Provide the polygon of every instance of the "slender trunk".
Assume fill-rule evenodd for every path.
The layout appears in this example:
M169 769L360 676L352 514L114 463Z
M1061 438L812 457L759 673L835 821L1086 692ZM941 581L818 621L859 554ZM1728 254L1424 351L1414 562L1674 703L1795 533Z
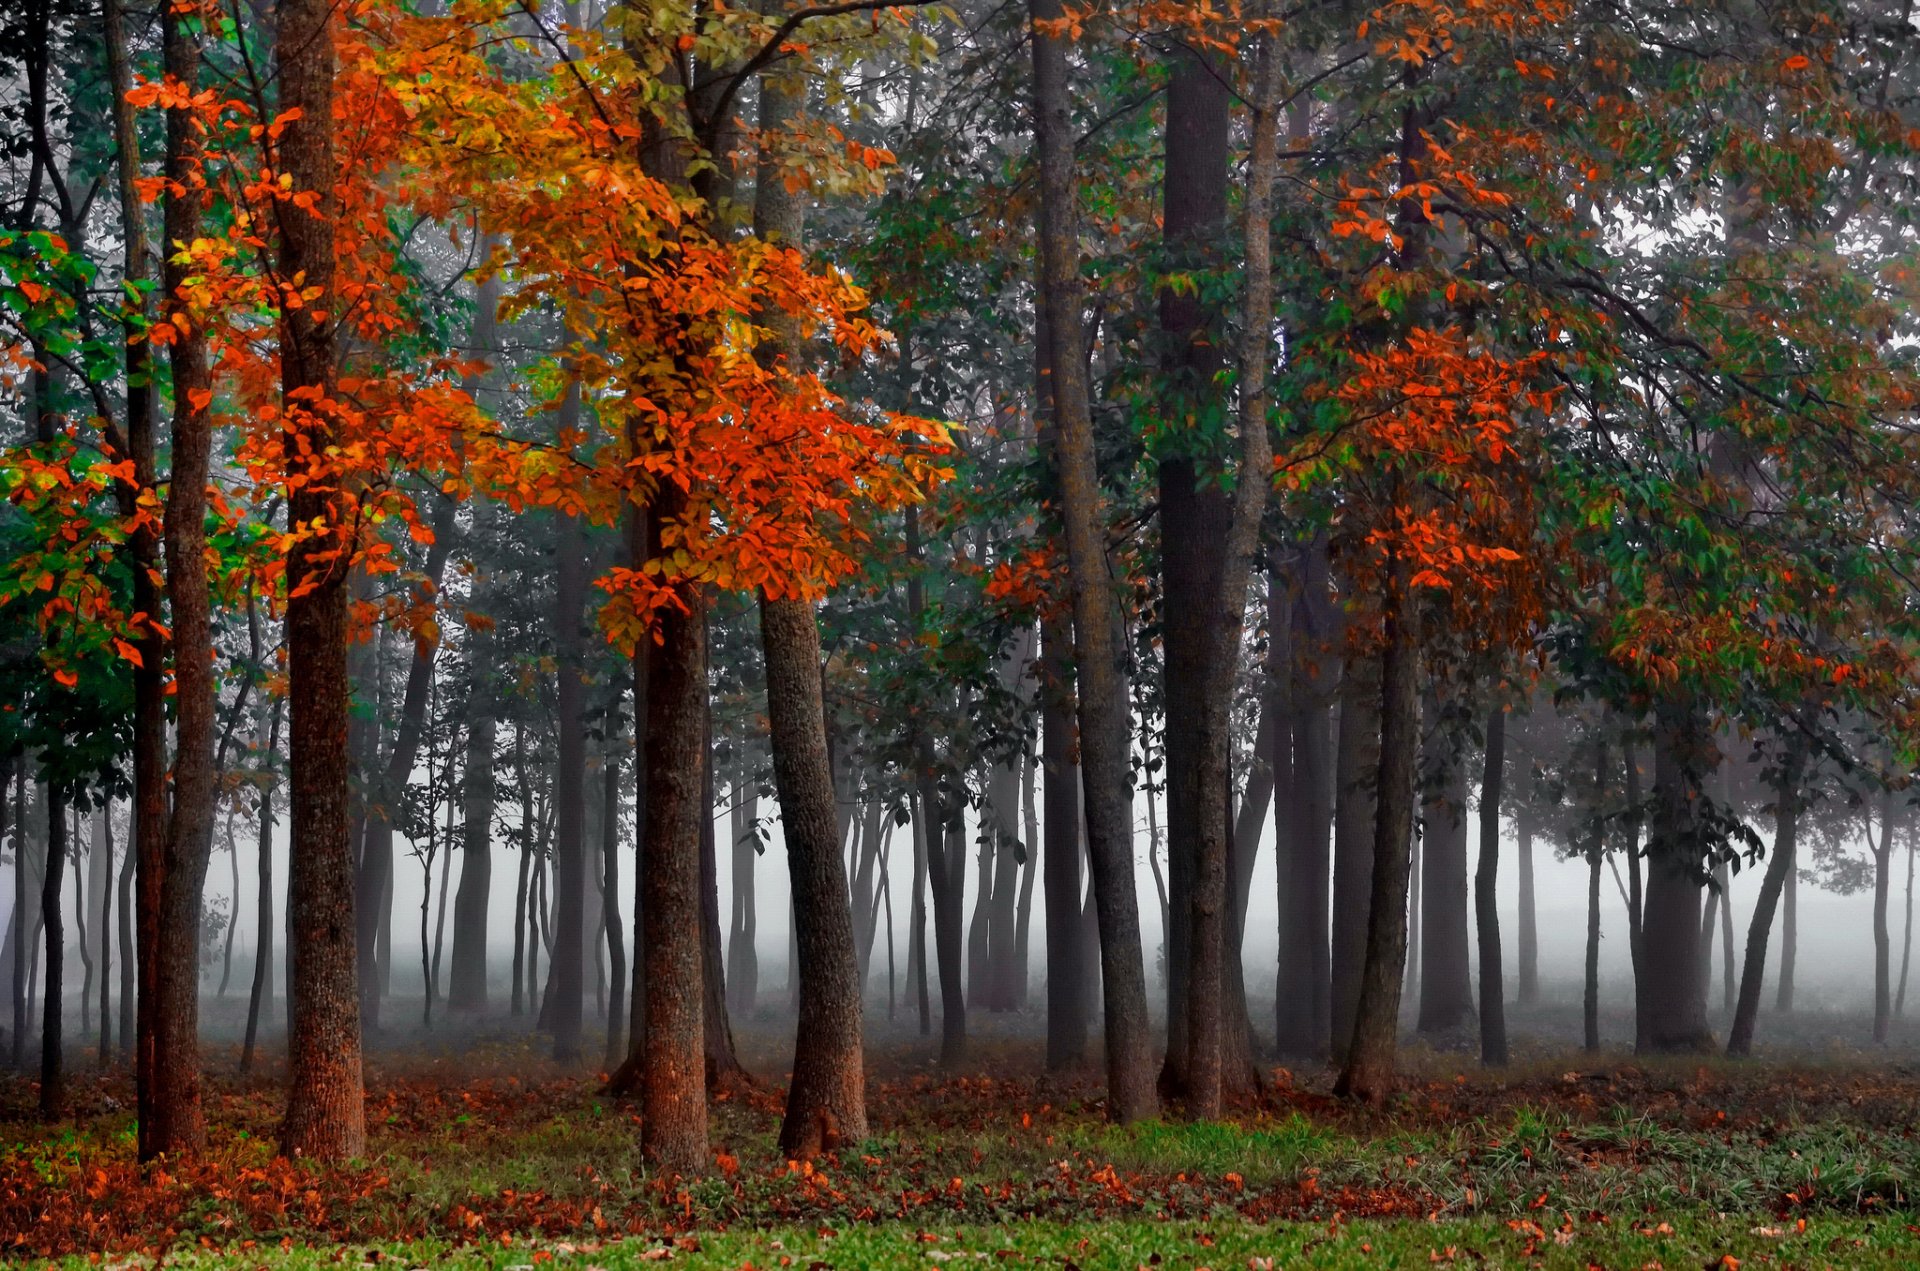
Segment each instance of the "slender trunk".
M701 824L706 815L703 756L708 712L705 594L698 584L683 582L677 585L678 603L664 606L655 624L654 641L646 656L645 819L640 875L644 920L641 962L647 990L644 1032L642 1154L649 1166L667 1174L694 1174L708 1165L701 876ZM661 532L687 513L687 496L670 483L663 483L649 520L649 558L662 555Z
M747 1075L738 1060L727 1010L718 904L717 849L713 812L716 805L710 704L703 723L702 810L699 835L700 903L702 949L703 1023L703 1044L705 1055L705 1078L709 1088L718 1088L744 1079Z
M28 978L30 930L27 899L31 893L26 764L24 755L15 759L11 775L15 782L14 891L14 920L12 924L12 1041L11 1066L16 1072L25 1071L28 1030Z
M1641 799L1640 773L1637 758L1630 741L1622 745L1624 765L1626 801L1629 812L1627 823L1628 835L1625 846L1628 860L1629 889L1628 912L1631 962L1635 986L1641 983L1646 963L1645 946L1645 899L1643 886L1640 803ZM1647 1035L1645 998L1635 989L1635 1050L1643 1046Z
M221 979L216 992L216 997L225 998L231 979L233 949L237 932L240 901L237 839L233 831L237 805L230 804L227 812L225 837L230 867L230 912L224 942Z
M158 938L161 866L168 832L167 715L164 652L159 624L149 622L131 638L139 656L132 671L133 705L131 837L120 880L122 986L120 1032L123 1047L136 1064L136 1116L141 1127L139 1153L144 1159L157 1150L147 1127L156 1126L156 1083L169 1080L156 1072L154 958L136 956L135 945L150 951ZM124 245L124 276L130 296L126 350L126 457L133 464L133 493L157 490L152 346L142 335L151 313L144 285L152 278L146 214L137 186L142 174L140 135L129 94L133 85L126 41L124 0L105 0L105 38L112 91L117 180ZM129 536L132 611L149 614L161 613L159 543L150 518L143 518ZM16 1017L16 1039L25 1019Z
M1352 1040L1335 1088L1338 1095L1378 1103L1392 1090L1396 1065L1398 1020L1407 947L1408 889L1412 868L1410 851L1415 801L1415 779L1420 741L1420 628L1416 598L1410 594L1410 572L1402 560L1391 559L1384 610L1385 648L1381 661L1380 744L1375 792L1376 806L1371 901L1366 930L1366 951Z
M1035 761L1030 754L1022 766L1022 805L1024 825L1024 853L1019 894L1016 909L1012 975L1013 1009L1025 1012L1030 1002L1029 986L1031 970L1030 943L1032 904L1036 878L1040 871L1040 863L1037 857L1041 842L1038 820ZM888 922L891 966L892 925L889 890Z
M557 757L554 796L556 817L552 877L556 895L554 948L551 953L552 1004L549 1013L556 1061L569 1064L581 1058L584 999L586 867L584 687L582 683L583 636L582 627L586 601L586 563L581 518L569 516L561 518L556 567ZM557 425L564 434L577 430L580 412L580 390L577 382L569 385Z
M1506 709L1497 705L1490 714L1485 735L1485 762L1479 810L1479 852L1474 885L1474 897L1479 958L1480 1030L1482 1064L1489 1067L1504 1067L1509 1056L1504 1007L1504 988L1501 938L1498 913L1498 880L1501 798L1505 759Z
M1728 1057L1743 1058L1750 1055L1756 1027L1770 933L1778 902L1788 880L1798 866L1796 861L1800 804L1800 788L1807 753L1801 735L1793 733L1787 739L1774 791L1775 838L1750 923L1738 999L1730 1029L1727 1050Z
M462 867L454 901L452 960L448 988L448 1008L453 1011L479 1012L486 1008L488 997L487 937L492 865L491 832L496 792L494 764L497 725L489 691L477 677L469 698L463 789ZM524 852L519 901L524 904ZM516 950L515 975L520 971Z
M1373 864L1372 841L1375 813L1374 787L1380 737L1380 661L1369 657L1349 657L1341 680L1335 756L1335 779L1332 941L1332 1039L1334 1060L1344 1064L1353 1036L1367 947Z
M603 761L602 856L604 874L602 887L607 946L611 970L608 998L609 1002L605 1067L610 1071L617 1069L628 1053L627 1042L628 959L624 925L619 904L619 786L624 745L616 723L608 740Z
M1104 521L1093 435L1075 229L1074 123L1071 118L1065 36L1049 29L1064 16L1064 0L1029 0L1034 68L1033 84L1040 193L1041 302L1047 313L1059 447L1060 502L1073 604L1078 713L1089 852L1098 915L1107 1059L1108 1117L1124 1124L1153 1114L1156 1108L1151 1055L1152 1043L1133 874L1132 830L1129 806L1129 703L1122 689L1124 648L1119 638L1105 546Z
M319 476L289 493L290 524L341 527L295 545L287 572L294 592L286 607L286 637L291 680L290 770L291 784L289 908L292 948L290 1095L280 1143L287 1154L330 1161L361 1156L365 1143L350 824L347 649L349 634L346 527L338 476L318 470L336 435L330 406L305 404L310 394L332 400L335 370L334 328L324 309L332 303L336 174L332 141L334 53L328 0L282 0L277 12L279 103L287 123L280 142L280 168L296 190L318 195L311 215L296 208L281 218L280 275L303 278L324 299L281 314L282 362L288 453L314 456L290 475Z
M1874 956L1874 1001L1873 1042L1883 1045L1888 1039L1891 1017L1889 903L1891 858L1895 834L1895 806L1892 792L1883 793L1880 812L1881 832L1878 846L1874 848L1873 934Z
M912 742L921 769L917 779L919 808L927 819L924 837L934 930L934 958L941 996L941 1063L950 1067L963 1060L966 1048L966 1005L962 963L961 888L955 865L962 862L950 860L948 837L949 822L965 817L963 809L951 807L937 771L933 740L926 727L915 721ZM907 582L907 603L911 621L917 630L925 607L924 584L917 570ZM910 505L904 515L909 552L918 560L922 555L918 508Z
M42 1015L39 1115L45 1121L57 1120L64 1112L64 1085L62 1017L64 932L60 904L65 862L68 849L65 800L57 784L51 781L46 785L48 816L47 847L41 893L41 910L45 944L46 976Z
M839 850L820 676L821 652L817 623L810 602L761 596L760 611L774 768L786 837L799 948L801 1003L792 1077L779 1143L789 1159L809 1159L844 1142L858 1142L866 1133L861 1003L848 882Z
M1893 1007L1894 1019L1903 1018L1913 939L1915 855L1915 841L1909 837L1906 855L1906 875L1904 909L1904 928L1900 969Z
M1776 1010L1782 1014L1791 1014L1794 1008L1794 989L1797 949L1797 910L1798 872L1797 867L1788 872L1784 890L1781 932L1781 956L1776 993Z
M917 794L912 797L912 830L915 855L913 889L910 916L908 978L916 999L920 1037L930 1036L932 1027L931 996L926 957L926 937L927 917L926 898L928 863L927 834L928 820L922 803Z
M195 266L168 252L162 278L166 312L177 330L168 344L172 385L171 474L163 521L175 710L172 801L164 843L142 853L142 868L151 870L158 887L141 889L159 905L142 932L140 967L151 967L152 1008L142 1019L149 1094L139 1128L139 1155L196 1150L204 1141L198 1048L198 1000L200 911L215 812L215 735L217 702L210 593L205 565L207 492L213 439L208 409L212 383L205 337L183 295ZM190 109L167 111L167 174L171 184L164 215L166 242L191 242L199 238L204 193L191 187L200 165L201 129ZM200 51L186 16L169 8L163 18L164 58L169 75L189 84L198 78Z
M743 744L731 783L730 836L731 874L731 899L727 945L727 978L730 1010L745 1016L753 1011L758 997L757 918L755 873L759 851L757 823L757 794L747 772L748 767Z
M1584 1048L1590 1053L1600 1050L1599 1014L1599 962L1601 931L1601 916L1600 905L1603 853L1600 832L1596 829L1586 853L1588 868L1587 913L1584 973L1583 1011Z
M90 934L86 918L86 905L89 888L87 876L79 872L80 841L81 835L78 812L74 810L70 812L69 840L72 846L76 876L74 915L77 948L81 959L83 976L80 998L80 1039L84 1042L91 1019L92 990L94 978L94 961L90 945ZM87 854L90 861L93 854L90 850Z
M1517 952L1518 962L1517 1001L1524 1006L1536 1005L1539 999L1537 914L1534 862L1534 824L1531 805L1533 794L1532 764L1529 756L1521 763L1515 823L1518 882Z
M447 808L443 825L444 846L428 980L430 1000L441 994L441 972L445 941L450 883L454 863L453 848L456 832L454 820L456 807L455 788L450 773L447 780ZM448 761L451 767L452 751L450 747Z
M256 953L240 1067L243 1076L251 1071L259 1026L271 1007L274 948L273 857L273 796L277 781L270 775L263 780L256 806L258 829L258 869ZM278 748L280 724L284 698L277 698L272 705L262 765L265 772L271 775Z
M104 853L104 869L100 884L99 909L99 945L101 953L101 978L100 982L98 1066L103 1071L110 1066L113 1050L111 978L112 970L112 883L114 848L112 828L112 807L110 801L103 805L98 814L98 831L100 835L100 846ZM5 796L4 781L0 781L0 821L4 821Z
M1722 896L1722 903L1720 911L1720 928L1722 952L1723 1010L1730 1015L1735 1008L1737 989L1734 965L1734 946L1732 917L1731 872L1724 862L1717 872L1719 888Z

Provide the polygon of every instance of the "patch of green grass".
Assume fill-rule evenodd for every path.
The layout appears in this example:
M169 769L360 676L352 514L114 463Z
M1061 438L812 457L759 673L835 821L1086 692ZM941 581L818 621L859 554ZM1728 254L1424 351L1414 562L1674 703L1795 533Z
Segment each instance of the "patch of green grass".
M1639 1223L1562 1219L1560 1224L1466 1220L1255 1224L1239 1220L1203 1222L1012 1223L993 1227L937 1227L929 1230L898 1223L831 1229L715 1232L675 1241L634 1239L586 1246L565 1242L466 1247L426 1240L405 1244L177 1251L165 1260L173 1268L265 1267L272 1271L459 1266L490 1269L601 1268L612 1271L662 1265L695 1271L793 1267L816 1271L906 1267L951 1271L1028 1264L1096 1271L1182 1271L1311 1267L1347 1271L1456 1265L1487 1267L1729 1267L1791 1266L1797 1268L1905 1267L1920 1262L1920 1240L1904 1222L1851 1218L1822 1219L1801 1230L1706 1213ZM150 1266L151 1259L109 1260L107 1267ZM61 1265L75 1270L101 1264L75 1258Z

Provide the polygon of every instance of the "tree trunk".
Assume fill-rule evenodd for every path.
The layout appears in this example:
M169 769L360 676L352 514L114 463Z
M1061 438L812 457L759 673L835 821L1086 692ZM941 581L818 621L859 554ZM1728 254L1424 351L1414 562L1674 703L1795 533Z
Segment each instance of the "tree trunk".
M15 785L14 808L14 919L12 924L11 1043L11 1066L15 1072L25 1072L28 1029L28 966L30 958L31 924L28 913L28 898L32 891L29 864L28 782L25 755L15 757L11 774Z
M1781 938L1781 958L1776 993L1776 1010L1782 1014L1791 1014L1794 1008L1794 986L1797 950L1797 907L1798 873L1797 867L1788 872L1784 889Z
M1040 696L1044 779L1041 795L1044 844L1046 1001L1047 1005L1047 1071L1056 1073L1074 1068L1085 1059L1091 1011L1079 929L1082 902L1080 778L1075 754L1072 646L1070 619L1059 617L1043 622Z
M1467 801L1468 785L1464 762L1458 751L1459 739L1437 722L1429 726L1427 742L1443 751L1436 765L1443 774L1437 796L1426 801L1423 818L1421 886L1420 1005L1417 1025L1422 1032L1447 1032L1474 1018L1468 934Z
M920 1037L931 1036L931 998L926 955L926 933L927 919L926 898L928 865L927 832L929 820L917 793L912 798L912 830L915 856L909 939L909 979L916 997ZM797 966L797 950L793 959Z
M727 948L727 978L731 1011L745 1016L752 1013L758 998L757 919L755 871L759 854L757 792L750 777L743 743L731 785L731 899Z
M487 936L491 883L491 831L496 791L494 764L497 724L489 689L477 676L468 700L467 751L463 774L463 816L462 867L454 901L452 963L448 988L448 1008L456 1012L481 1012L488 1002Z
M1915 855L1915 842L1910 836L1906 855L1905 912L1901 963L1893 1009L1894 1019L1903 1018L1906 993L1908 982L1913 938Z
M949 1067L963 1060L966 1048L966 1003L963 979L962 890L955 866L964 862L950 859L947 830L951 819L964 817L964 810L950 808L938 775L932 738L923 724L914 722L912 744L920 768L916 779L919 807L926 819L924 838L934 926L934 957L941 998L941 1063ZM907 582L907 604L912 623L917 630L925 607L924 585L917 570ZM918 508L911 505L905 511L905 528L909 552L918 560L922 554Z
M1022 801L1025 854L1016 909L1011 990L1014 1010L1025 1011L1030 1004L1030 976L1031 972L1030 939L1033 894L1041 863L1037 857L1041 842L1038 819L1035 761L1029 754L1022 767ZM889 932L891 949L892 924L889 893Z
M1774 792L1775 838L1751 919L1737 1002L1729 1032L1728 1057L1749 1057L1756 1029L1770 930L1783 889L1796 868L1801 783L1807 751L1802 737L1796 732L1787 737Z
M286 640L291 678L290 772L291 781L289 910L294 974L290 988L290 1094L280 1142L285 1154L331 1161L361 1156L365 1149L350 823L347 648L349 635L346 526L336 477L318 462L333 443L336 424L325 408L305 405L309 394L332 399L335 369L334 329L325 309L333 303L335 161L332 144L334 53L328 0L281 0L277 25L280 108L288 120L280 142L280 167L297 191L314 192L319 200L311 215L295 210L280 219L279 274L319 289L322 302L281 312L281 358L289 454L304 455L290 475L317 477L289 491L289 524L340 527L294 545L287 573L294 592L286 607Z
M738 1059L727 1009L719 916L716 836L713 813L717 804L712 739L710 702L703 723L702 807L699 846L703 1008L702 1012L705 1079L710 1090L743 1081L747 1075Z
M586 605L586 564L582 522L579 517L561 516L557 543L555 638L557 670L556 716L557 762L554 771L555 830L552 878L556 893L555 938L550 967L552 1001L548 1013L553 1034L555 1061L568 1064L581 1058L584 999L587 845L586 840L585 739L582 624ZM578 431L581 393L577 383L569 384L557 424L563 434Z
M1645 998L1638 991L1647 962L1645 946L1645 896L1643 883L1641 829L1641 780L1637 757L1632 742L1623 740L1626 803L1629 810L1627 849L1629 869L1629 914L1632 968L1635 986L1635 1051L1644 1047L1647 1034Z
M131 837L120 881L122 985L120 1031L123 1047L136 1064L136 1116L141 1127L139 1153L144 1160L151 1155L147 1126L157 1124L154 1104L156 1075L153 1048L155 1034L154 959L136 957L134 943L149 949L158 938L161 866L168 831L167 714L163 643L158 625L149 622L131 638L140 656L132 671L133 705ZM133 493L157 490L152 345L143 338L132 338L146 325L150 310L143 285L151 279L147 219L137 185L142 173L141 148L135 111L128 97L133 81L127 49L124 0L105 0L105 43L112 90L117 179L124 244L124 278L133 297L126 348L126 457L133 464ZM158 539L147 518L129 534L132 611L160 614ZM178 40L180 61L187 63L188 41ZM20 1014L16 1019L16 1046L25 1020ZM199 82L195 66L188 82Z
M1724 861L1716 872L1716 880L1722 900L1720 911L1721 957L1723 989L1723 1010L1730 1015L1735 1008L1737 989L1734 966L1734 948L1732 919L1731 872Z
M1129 701L1122 689L1124 648L1119 639L1105 543L1105 528L1093 435L1075 224L1074 124L1071 116L1065 37L1039 27L1062 19L1064 0L1028 0L1034 64L1035 131L1040 193L1041 304L1047 313L1059 459L1060 503L1073 605L1078 714L1089 853L1098 916L1105 1017L1109 1119L1125 1123L1152 1115L1156 1108L1151 1055L1152 1046L1132 863L1132 830L1129 803Z
M1523 1005L1536 1005L1539 999L1537 915L1534 863L1534 823L1532 815L1533 775L1531 755L1523 755L1518 776L1517 806L1515 819L1518 886L1517 948L1518 968L1517 1001Z
M791 1084L779 1141L782 1153L790 1159L808 1159L866 1136L861 1006L848 884L839 849L821 689L819 634L811 603L761 596L760 611L774 767L787 846L799 947L801 1004Z
M243 1076L251 1071L259 1025L271 1009L274 950L273 845L273 797L277 781L269 774L263 780L256 805L258 832L257 936L255 961L249 997L248 1014L239 1068ZM262 769L271 774L278 749L280 725L284 698L276 698L271 708Z
M1501 934L1499 928L1497 883L1499 858L1501 797L1505 759L1506 709L1497 705L1490 714L1485 734L1485 762L1479 810L1480 843L1474 886L1474 898L1479 958L1480 1026L1482 1065L1501 1068L1508 1062L1509 1054L1504 1008L1504 989Z
M42 1009L40 1084L38 1109L42 1121L56 1121L64 1112L64 1085L62 1015L64 932L60 904L65 862L68 849L65 799L55 781L47 782L48 814L47 847L41 893L42 926L45 939L46 978Z
M602 899L611 976L608 993L607 1040L604 1062L609 1071L616 1070L627 1056L628 964L625 931L619 903L619 815L623 741L615 712L606 745L602 773Z
M1888 1039L1891 1015L1890 968L1890 935L1888 917L1892 850L1895 837L1894 795L1888 792L1883 794L1880 813L1881 829L1879 844L1874 850L1873 934L1874 956L1874 1001L1873 1042L1883 1045Z
M1202 1053L1209 1069L1201 1078L1217 1085L1221 953L1218 927L1209 911L1213 897L1195 894L1217 865L1202 823L1213 821L1223 780L1210 762L1213 749L1207 697L1217 624L1231 619L1222 612L1224 551L1231 512L1228 496L1215 482L1201 483L1195 462L1204 448L1175 436L1159 464L1164 673L1169 921L1167 936L1167 1053L1160 1079L1163 1094L1182 1099L1193 1097L1191 1062ZM1228 204L1230 89L1215 56L1177 43L1170 56L1164 154L1162 244L1170 270L1193 271L1213 266ZM1177 433L1222 409L1215 378L1223 365L1220 306L1203 301L1196 289L1163 288L1158 298L1164 354L1165 410ZM1197 943L1192 923L1198 913L1208 925L1204 946ZM1196 1040L1189 1031L1198 1017L1209 1034ZM1199 1094L1204 1108L1218 1103L1210 1091ZM1204 1000L1194 1002L1191 991L1199 979Z
M646 660L645 819L640 875L644 920L641 964L646 984L643 1075L642 1154L648 1165L668 1175L697 1173L707 1165L707 1123L704 1039L704 958L701 903L701 822L706 815L703 778L707 712L707 655L704 593L697 584L679 584L678 603L661 607ZM663 482L649 520L649 557L662 554L661 531L686 513L686 494Z
M1699 775L1706 770L1701 738L1704 728L1695 709L1683 703L1665 702L1657 711L1654 741L1654 790L1643 925L1643 969L1636 993L1645 1003L1645 1037L1638 1048L1644 1052L1684 1052L1710 1049L1714 1043L1704 1015L1701 993L1701 890L1695 816Z
M112 809L110 800L99 809L97 824L97 852L105 856L99 882L98 917L100 959L100 976L98 1068L104 1072L110 1065L113 1051L111 976L112 972L112 887L114 846L112 828ZM0 780L0 823L4 823L5 809L4 780Z
M1352 1040L1335 1088L1338 1095L1378 1103L1391 1092L1396 1066L1398 1020L1407 946L1407 891L1412 870L1410 850L1416 794L1415 780L1420 742L1420 627L1416 598L1410 594L1410 572L1404 563L1391 557L1384 611L1385 647L1381 662L1380 731L1371 898L1366 929L1366 949Z
M1341 680L1335 760L1335 784L1332 945L1332 1039L1334 1060L1344 1064L1353 1037L1367 948L1372 881L1375 808L1374 789L1380 738L1380 662L1373 657L1348 658Z
M139 1127L140 1157L195 1150L204 1142L198 1047L198 997L200 910L215 813L214 751L217 701L210 596L204 559L207 545L205 529L212 432L207 410L211 381L206 344L183 297L193 266L168 252L161 283L177 332L169 344L173 407L171 426L172 468L163 524L175 702L175 740L171 807L164 844L142 855L158 886L143 891L157 899L158 910L142 930L141 967L151 966L152 1009L143 1013L149 1094ZM164 218L166 242L191 242L199 237L204 193L190 189L202 145L199 123L185 108L167 111L167 174L176 193L168 196ZM197 81L200 50L184 14L165 13L163 42L168 73L183 82Z
M1593 1054L1600 1049L1599 1014L1599 962L1601 931L1600 904L1603 851L1600 833L1596 828L1586 853L1588 866L1587 919L1584 972L1583 1013L1584 1049Z

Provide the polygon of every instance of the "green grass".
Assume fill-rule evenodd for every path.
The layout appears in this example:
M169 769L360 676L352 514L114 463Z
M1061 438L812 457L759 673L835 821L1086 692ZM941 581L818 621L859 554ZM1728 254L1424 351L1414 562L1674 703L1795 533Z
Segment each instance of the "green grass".
M832 1229L710 1232L674 1244L636 1239L589 1245L555 1242L459 1246L428 1240L403 1244L175 1251L165 1258L169 1267L262 1267L271 1269L459 1266L477 1268L632 1268L663 1265L689 1269L800 1268L804 1271L900 1267L965 1269L1025 1265L1100 1271L1183 1271L1306 1267L1342 1269L1428 1268L1442 1266L1577 1268L1720 1268L1729 1257L1745 1267L1908 1267L1920 1262L1920 1239L1904 1221L1836 1217L1809 1223L1804 1231L1733 1216L1697 1214L1666 1222L1580 1221L1570 1216L1535 1223L1468 1220L1256 1224L1238 1220L1203 1222L1012 1223L990 1227L916 1227L904 1223ZM152 1266L147 1258L104 1262L109 1267ZM73 1270L103 1264L70 1258Z

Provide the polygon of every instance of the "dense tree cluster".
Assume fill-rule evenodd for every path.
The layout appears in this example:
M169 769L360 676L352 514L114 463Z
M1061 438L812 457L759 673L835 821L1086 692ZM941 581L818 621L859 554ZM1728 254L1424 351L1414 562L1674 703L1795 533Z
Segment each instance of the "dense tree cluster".
M755 868L783 857L792 897L788 998L798 1015L782 1151L804 1159L866 1134L862 1016L884 955L887 998L961 1061L972 1011L1025 1010L1038 960L1050 1066L1104 1056L1109 1117L1212 1116L1259 1081L1262 1054L1333 1059L1345 1095L1387 1095L1409 986L1423 1032L1476 1027L1485 1063L1508 1062L1505 1001L1539 994L1533 851L1551 846L1587 871L1587 1044L1598 1047L1599 910L1609 872L1626 903L1641 1050L1707 1048L1715 945L1736 1055L1753 1046L1769 950L1790 1010L1797 881L1874 891L1877 1037L1904 1001L1910 932L1894 971L1890 893L1917 752L1915 185L1920 182L1919 34L1904 7L1865 0L1682 4L1577 0L982 5L300 0L241 5L24 0L1 19L0 330L0 740L15 903L5 950L15 1064L38 1031L44 1111L60 1109L69 914L81 925L83 1029L136 1067L143 1157L202 1143L198 1010L208 962L227 992L237 927L256 933L245 1063L285 981L287 1154L350 1158L365 1146L361 1042L391 1025L417 944L426 1023L499 1008L487 919L500 849L514 862L509 1008L583 1065L598 1002L612 1087L639 1097L644 1156L669 1172L708 1167L708 1092L743 1077L728 1023L781 991L756 954ZM1275 1017L1253 1018L1242 950L1257 924L1278 942ZM1759 900L1736 968L1730 877L1757 861ZM1520 924L1503 933L1494 899L1503 866L1520 872ZM393 911L403 861L422 871L418 919ZM255 834L257 897L238 896L242 827ZM1157 960L1143 935L1143 893L1166 935ZM209 904L216 838L234 883ZM1267 841L1278 891L1249 894ZM908 934L896 1001L896 894Z

